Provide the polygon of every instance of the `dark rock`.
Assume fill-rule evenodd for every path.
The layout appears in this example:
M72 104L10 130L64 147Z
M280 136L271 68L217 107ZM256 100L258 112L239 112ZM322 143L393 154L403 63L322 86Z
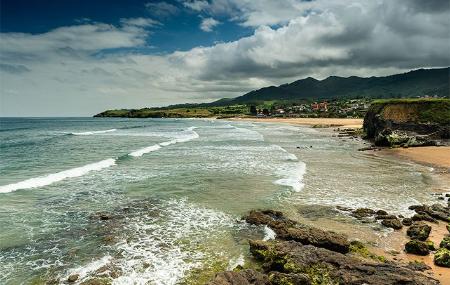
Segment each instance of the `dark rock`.
M428 245L424 242L417 240L411 240L405 244L405 251L408 253L419 255L427 255L429 254L429 250Z
M259 241L255 242L250 242L250 249L254 256L263 263L263 268L265 272L279 272L287 274L306 274L310 280L312 284L347 284L351 285L372 284L439 284L439 282L410 269L390 262L388 263L369 261L325 249L299 243L292 241L280 241L268 242Z
M288 240L292 240L300 242L304 244L308 244L329 249L335 251L345 253L349 252L349 246L350 244L346 236L338 233L325 231L304 225L299 224L296 222L285 218L281 212L268 210L264 211L252 211L244 218L248 223L258 225L266 225L272 229L277 235L277 239Z
M388 214L386 211L382 210L377 210L375 214L378 216L387 216Z
M393 219L386 219L382 220L381 224L387 227L392 228L396 230L398 230L402 228L402 224L399 219L395 218L391 218Z
M374 218L378 220L391 219L396 219L398 218L394 215L378 215Z
M79 277L79 274L73 274L69 276L67 280L69 283L72 283L77 281Z
M408 236L413 239L417 239L423 241L425 241L428 237L431 231L431 226L428 225L422 222L415 222L408 228L407 233Z
M93 278L82 282L80 285L111 285L112 283L110 279L106 278Z
M424 271L429 270L432 268L424 263L425 262L419 261L412 261L408 263L407 267L415 271Z
M441 220L446 222L450 221L450 209L439 204L434 204L430 206L426 205L414 205L409 207L409 209L414 210L419 216L423 220L434 222L436 222L436 219Z
M440 248L445 248L449 250L450 250L450 236L445 236L440 243Z
M450 250L446 248L441 248L437 250L434 256L434 264L438 266L450 268Z
M246 270L238 271L239 272L231 271L227 271L216 274L216 275L212 281L207 284L212 285L270 285L268 276L264 274L251 269Z
M414 216L410 218L414 221L427 221L435 223L437 223L437 220L436 220L427 214L423 212L420 213L422 214L418 214L412 215Z
M367 208L359 208L355 210L353 210L351 215L356 218L360 219L372 216L375 214L375 211L371 209Z
M429 250L431 251L435 251L436 249L435 245L433 241L428 240L424 242L427 244Z
M310 285L311 283L309 278L308 275L304 274L285 273L275 272L277 271L269 273L269 277L270 283L272 285Z
M402 224L405 226L409 226L412 225L413 222L411 218L405 218L402 220Z
M349 212L353 210L352 208L341 206L336 206L336 210L337 209L341 211Z

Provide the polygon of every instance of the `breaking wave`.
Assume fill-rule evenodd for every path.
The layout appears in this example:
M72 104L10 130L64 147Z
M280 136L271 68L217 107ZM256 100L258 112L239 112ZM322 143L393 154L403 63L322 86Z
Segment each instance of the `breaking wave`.
M116 129L110 129L106 130L93 131L79 132L73 132L69 133L72 135L81 136L91 135L107 133L114 132L118 130Z
M67 178L77 177L82 176L92 171L96 171L112 166L116 164L116 160L111 158L94 163L85 165L80 167L74 168L59 172L47 175L29 179L19 182L2 186L0 186L0 193L7 193L22 189L26 189L40 187L52 184L58 182Z

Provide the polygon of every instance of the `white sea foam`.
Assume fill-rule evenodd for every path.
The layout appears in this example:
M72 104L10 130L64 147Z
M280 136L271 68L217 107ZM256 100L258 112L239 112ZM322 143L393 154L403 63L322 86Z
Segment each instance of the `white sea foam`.
M275 181L274 183L279 185L291 187L295 192L299 192L303 189L304 185L302 182L303 176L306 170L306 164L300 161L293 165L292 163L286 164L278 169L277 174L285 177Z
M231 259L227 268L228 271L234 270L236 267L240 266L244 266L245 264L245 260L243 254L241 254L236 258Z
M297 156L294 154L290 153L285 149L278 145L272 145L277 149L278 149L282 151L286 154L286 158L287 160L296 161L298 160Z
M170 285L178 284L190 270L201 267L215 258L197 247L230 228L235 226L235 221L232 217L220 212L211 209L201 208L182 200L171 200L155 206L155 210L158 210L158 215L144 213L127 221L124 231L132 233L126 236L124 240L115 245L116 249L120 252L122 257L115 260L114 264L118 266L124 274L113 280L113 285L138 284L147 284Z
M106 130L93 131L79 132L73 132L69 134L76 135L81 135L79 136L86 135L91 135L107 133L114 132L118 130L116 129L110 129Z
M111 158L104 160L98 162L67 170L45 176L38 177L29 179L19 182L2 186L0 186L0 193L6 193L15 191L21 189L26 189L40 187L52 184L53 183L58 182L67 178L77 177L82 176L92 171L96 171L115 165L116 160Z
M67 280L67 279L70 275L77 274L79 275L77 282L77 283L81 282L92 273L111 262L112 258L112 257L108 255L101 258L102 259L95 260L88 264L84 266L79 267L72 270L70 270L65 279Z
M266 225L264 227L264 235L265 233L263 240L265 241L272 240L276 238L276 233L270 228Z
M135 157L139 157L143 155L144 154L155 151L161 149L161 146L158 144L156 144L154 145L140 149L130 153L129 155Z
M133 152L128 155L135 157L139 157L147 153L159 150L162 146L163 147L178 143L187 142L194 139L199 138L198 132L192 131L198 127L190 127L176 136L178 136L178 137L169 141L164 142L140 149Z

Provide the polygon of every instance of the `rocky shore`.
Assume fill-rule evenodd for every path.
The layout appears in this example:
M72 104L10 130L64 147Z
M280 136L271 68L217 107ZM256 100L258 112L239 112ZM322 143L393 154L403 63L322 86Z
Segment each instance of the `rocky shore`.
M408 263L390 260L372 252L362 242L350 239L345 235L304 225L285 217L282 212L270 210L252 211L244 217L246 222L258 226L267 226L276 233L276 239L267 241L259 240L249 240L250 251L257 265L246 268L240 266L231 271L220 272L207 284L214 285L241 285L322 284L441 284L439 280L427 276L423 271L430 269L425 263L413 261ZM415 254L429 254L434 251L434 262L437 266L450 267L450 235L444 236L439 246L429 242L427 239L432 229L426 222L435 222L439 220L448 223L450 216L450 208L437 204L431 206L423 205L417 205L410 207L417 213L411 218L394 216L383 210L338 208L357 219L370 219L374 222L379 222L384 226L399 230L404 227L408 227L407 234L411 239L405 246L405 251ZM449 232L450 225L446 225Z

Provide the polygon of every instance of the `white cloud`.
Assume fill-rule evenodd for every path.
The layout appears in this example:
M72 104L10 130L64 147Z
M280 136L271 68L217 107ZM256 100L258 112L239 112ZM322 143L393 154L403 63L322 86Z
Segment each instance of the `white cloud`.
M119 26L95 23L60 28L41 34L4 33L0 35L0 115L90 115L108 108L133 108L187 102L209 101L216 98L237 96L256 88L287 82L306 76L321 78L331 75L360 75L365 76L390 74L414 68L450 65L448 33L448 21L450 8L441 2L433 1L427 3L416 0L394 1L383 1L355 0L351 1L319 0L309 2L287 1L276 10L278 1L260 0L268 5L266 9L255 1L217 1L209 3L198 1L188 4L205 13L225 13L243 25L257 25L253 35L231 42L221 43L208 47L198 47L191 50L164 55L148 55L132 53L103 53L107 49L147 47L148 27L157 24L149 19L124 19ZM294 5L292 15L284 5ZM277 28L270 26L274 23L282 24Z
M206 19L202 19L202 21L200 25L200 29L206 32L212 32L214 28L215 27L221 23L213 18L204 18Z
M150 2L145 4L145 6L149 12L150 13L155 16L162 17L166 17L177 14L179 10L176 6L166 2Z
M161 23L155 20L149 18L145 18L139 17L137 18L125 18L121 19L121 23L124 25L142 27L149 27L157 25L160 25Z

